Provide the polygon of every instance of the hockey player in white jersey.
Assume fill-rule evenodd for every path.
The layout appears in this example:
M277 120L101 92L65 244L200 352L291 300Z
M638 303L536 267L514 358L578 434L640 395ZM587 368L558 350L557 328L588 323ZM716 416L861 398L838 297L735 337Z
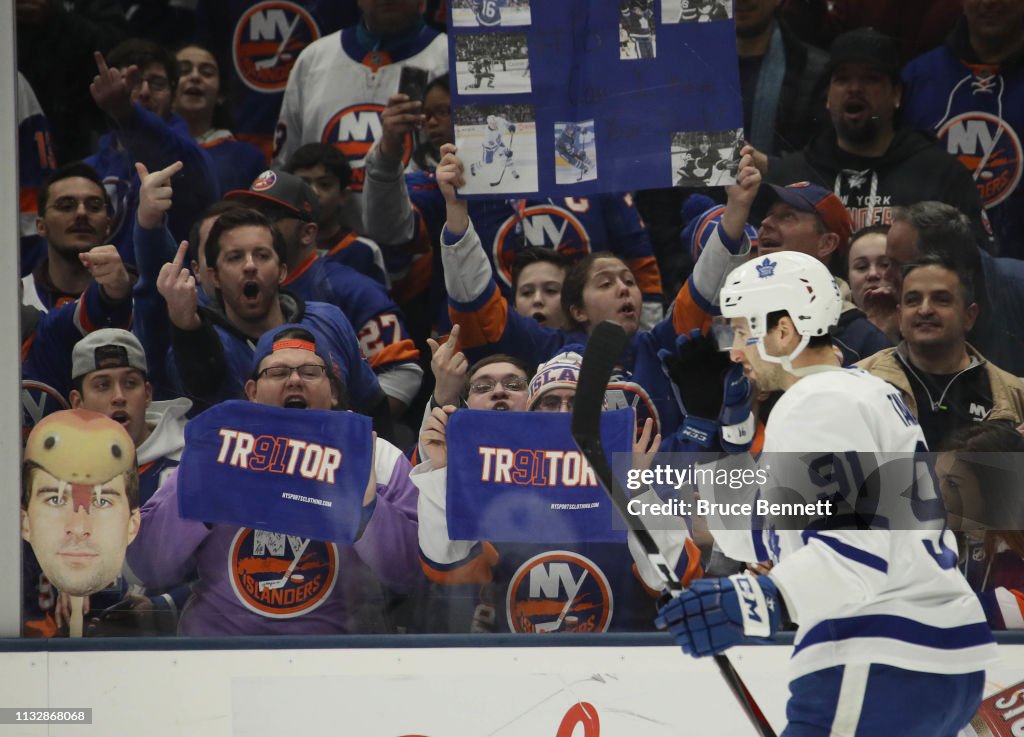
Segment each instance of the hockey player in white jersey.
M493 165L500 166L498 182L506 167L514 178L518 180L520 176L513 162L513 152L503 139L505 133L509 134L509 145L516 130L516 125L503 117L494 115L489 115L486 120L487 127L484 132L484 139L481 149L481 157L479 162L471 164L470 169L471 176L476 176L477 172Z
M912 455L925 448L921 429L892 386L857 369L841 369L827 333L838 321L842 301L834 279L819 261L801 252L780 252L742 264L727 276L719 296L722 315L729 318L734 334L731 356L762 391L785 391L769 416L760 464L769 478L757 494L817 486L805 499L855 500L855 511L864 511L865 489L875 488L877 508L897 513L901 502L912 511L917 524L896 523L857 529L823 517L787 530L781 518L763 517L730 523L725 518L709 516L708 523L724 553L733 559L775 563L768 575L739 574L728 578L702 580L662 608L656 624L670 630L685 652L695 656L714 654L753 638L771 636L786 620L797 623L785 737L894 735L921 737L953 737L971 718L981 701L985 667L995 661L995 647L980 604L956 568L955 543L928 469ZM735 501L737 491L701 487L701 499L717 503ZM749 165L740 172L741 187L755 193L761 177ZM725 234L738 241L745 236L740 232Z

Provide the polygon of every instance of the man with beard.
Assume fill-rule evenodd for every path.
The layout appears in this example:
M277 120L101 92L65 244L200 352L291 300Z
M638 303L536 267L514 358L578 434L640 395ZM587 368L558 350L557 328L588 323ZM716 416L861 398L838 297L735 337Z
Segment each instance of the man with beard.
M106 241L110 233L111 203L100 178L94 169L86 164L79 162L59 168L43 185L38 194L37 232L47 242L47 256L24 281L23 303L47 310L77 300L93 280L88 254ZM117 266L124 270L117 258Z
M871 29L860 29L840 35L832 45L828 68L829 80L827 106L835 129L817 134L803 150L778 160L760 158L770 182L784 185L807 180L835 191L850 212L855 231L871 224L891 224L894 207L933 199L952 205L968 215L980 240L991 240L991 232L983 213L981 201L969 172L925 134L898 125L897 115L901 104L902 90L897 50L893 40Z
M781 0L737 0L735 8L736 42L739 59L740 83L744 115L744 129L747 139L759 150L772 155L800 149L807 143L815 125L824 121L824 74L828 56L824 52L801 41L776 14Z
M216 290L218 300L200 307L196 280L184 266L187 244L183 242L173 261L164 265L157 279L157 287L167 304L172 330L172 352L168 361L168 374L197 406L204 409L217 402L241 397L257 340L262 334L287 322L299 323L318 336L334 359L355 406L362 411L378 413L386 404L380 386L369 365L360 356L358 341L349 321L338 307L320 302L308 302L280 288L288 272L283 238L259 212L244 208L224 212L213 225L206 241L207 277Z

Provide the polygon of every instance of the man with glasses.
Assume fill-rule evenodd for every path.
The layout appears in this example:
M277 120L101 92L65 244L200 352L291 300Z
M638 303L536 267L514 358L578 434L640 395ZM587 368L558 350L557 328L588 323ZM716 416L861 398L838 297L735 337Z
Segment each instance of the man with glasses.
M135 264L133 236L140 182L136 166L142 163L150 172L165 168L177 161L185 164L170 182L176 190L173 209L167 212L167 224L176 241L185 240L193 220L220 195L214 167L208 156L193 140L183 119L172 113L172 103L178 79L177 60L169 51L149 41L129 38L113 49L106 60L98 51L95 56L98 72L90 86L94 101L110 120L110 132L101 137L98 151L86 161L96 168L110 195L113 206L111 237L126 263Z
M350 545L219 523L209 524L179 516L179 476L177 470L143 508L140 533L129 553L130 567L148 586L167 587L187 579L193 568L199 579L179 622L179 634L188 636L376 633L393 631L388 608L391 598L382 585L400 593L417 589L422 577L417 559L417 491L409 481L410 463L394 445L375 437L372 468L362 501L362 527L356 541ZM337 359L328 343L300 324L284 324L265 333L257 344L245 384L245 395L249 402L292 410L345 411L348 406L344 382L334 369ZM216 494L223 491L212 484L203 493ZM308 422L317 423L316 414Z

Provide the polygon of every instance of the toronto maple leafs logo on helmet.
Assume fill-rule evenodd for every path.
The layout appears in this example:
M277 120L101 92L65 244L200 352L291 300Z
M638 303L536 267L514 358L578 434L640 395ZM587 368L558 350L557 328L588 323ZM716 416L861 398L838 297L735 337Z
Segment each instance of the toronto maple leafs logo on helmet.
M765 257L763 261L755 267L760 278L764 279L773 276L777 263L776 261L771 261L770 257Z

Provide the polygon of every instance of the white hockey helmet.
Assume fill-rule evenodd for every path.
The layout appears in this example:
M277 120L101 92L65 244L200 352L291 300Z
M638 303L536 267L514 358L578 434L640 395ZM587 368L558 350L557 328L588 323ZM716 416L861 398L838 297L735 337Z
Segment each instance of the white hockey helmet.
M489 115L486 119L487 126L491 129L496 129L498 126L498 118L493 115Z
M800 354L812 337L827 335L830 328L838 323L842 308L842 300L838 285L825 265L812 256L797 251L783 251L749 261L736 268L727 276L720 293L721 314L727 318L745 317L749 324L751 342L756 341L761 358L770 362L781 363L790 371L790 362ZM787 357L768 356L764 348L763 339L767 331L768 314L783 310L788 313L801 340L797 348Z

